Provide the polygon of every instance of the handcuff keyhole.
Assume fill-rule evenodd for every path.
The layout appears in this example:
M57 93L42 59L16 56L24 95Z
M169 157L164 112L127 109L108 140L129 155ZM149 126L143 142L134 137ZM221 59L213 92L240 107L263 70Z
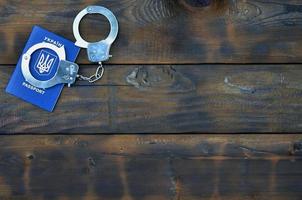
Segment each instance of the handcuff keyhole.
M80 28L80 34L84 40L90 43L98 42L102 40L107 38L109 34L110 30L110 24L108 20L105 16L98 14L87 14L89 15L85 15L82 20L81 19L79 30Z

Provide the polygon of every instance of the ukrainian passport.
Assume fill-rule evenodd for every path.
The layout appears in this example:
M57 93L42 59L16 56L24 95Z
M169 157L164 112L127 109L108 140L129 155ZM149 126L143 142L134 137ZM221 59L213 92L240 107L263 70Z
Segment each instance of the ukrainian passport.
M53 33L38 26L34 26L29 38L21 55L18 62L14 72L6 88L6 92L11 94L41 108L46 110L52 112L58 100L62 90L65 84L59 84L47 89L38 88L26 82L21 70L22 56L27 50L36 44L43 42L47 42L60 47L64 46L65 51L66 55L66 60L74 63L76 59L80 50L73 42L66 39ZM40 49L36 51L31 55L31 59L29 65L30 71L33 76L37 79L43 81L49 80L56 74L60 61L58 56L56 52L50 49Z

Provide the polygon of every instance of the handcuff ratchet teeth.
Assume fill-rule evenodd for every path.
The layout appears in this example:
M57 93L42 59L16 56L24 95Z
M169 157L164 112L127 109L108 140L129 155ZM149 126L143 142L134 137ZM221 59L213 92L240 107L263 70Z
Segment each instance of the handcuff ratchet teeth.
M65 50L64 46L60 47L58 47L55 45L50 43L44 42L35 45L28 49L26 53L25 52L22 56L21 70L24 77L27 82L36 87L44 89L52 87L58 84L64 83L68 84L69 87L75 82L79 67L76 63L70 62L65 60L66 58ZM51 79L43 81L41 80L36 79L31 73L29 68L30 64L31 55L36 51L43 48L50 49L54 51L58 55L59 59L59 65L55 74Z

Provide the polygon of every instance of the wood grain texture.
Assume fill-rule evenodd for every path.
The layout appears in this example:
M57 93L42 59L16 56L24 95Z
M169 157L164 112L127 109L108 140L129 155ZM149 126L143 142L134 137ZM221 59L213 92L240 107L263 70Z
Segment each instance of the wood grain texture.
M166 199L189 200L202 199L251 200L256 199L260 200L273 199L281 200L289 199L296 200L301 199L302 193L301 176L302 158L302 135L179 135L169 136L165 135L83 136L4 136L0 136L0 199L18 199L53 200L60 199L69 200L120 199L135 200Z
M302 73L300 65L166 65L158 66L148 65L111 65L106 67L105 77L95 85L88 85L83 82L77 82L77 86L70 88L65 88L54 113L48 113L5 93L0 94L1 103L0 128L0 133L56 133L60 132L71 133L166 133L193 132L226 133L273 132L300 132L302 121L301 93L302 87L301 77ZM13 66L0 68L1 90L3 90L13 69ZM81 73L88 74L94 70L96 66L82 66Z
M34 1L0 0L0 168L0 200L97 200L101 199L140 200L255 200L300 200L302 196L302 134L255 135L238 133L262 133L301 132L302 122L302 98L301 65L302 55L302 4L300 0L122 0ZM105 77L93 86L79 80L73 88L65 88L54 113L48 113L7 94L4 90L33 25L39 25L72 40L72 21L79 11L91 3L108 7L117 15L120 25L120 34L111 51L114 57L107 63ZM87 16L81 26L82 34L91 42L105 37L109 29L106 19L94 16ZM144 135L127 135L123 133L185 133L191 132L236 133L225 135ZM81 73L90 74L96 67L88 64L84 50L77 61L81 64ZM78 134L121 133L121 135L80 135ZM263 63L266 65L248 65L243 63ZM43 135L63 132L67 135Z
M72 22L78 12L88 5L93 4L102 5L108 7L116 14L120 24L120 34L111 51L113 58L108 62L114 64L163 64L230 63L277 63L302 62L302 52L301 38L302 30L302 5L300 0L270 0L266 1L256 0L211 0L122 0L118 1L106 0L96 0L61 1L57 0L41 1L0 0L0 58L1 64L12 64L16 63L33 25L39 25L73 40L72 29ZM108 31L108 22L95 17L89 17L82 23L82 34L91 41L96 41L105 37ZM79 58L79 63L88 63L84 50Z

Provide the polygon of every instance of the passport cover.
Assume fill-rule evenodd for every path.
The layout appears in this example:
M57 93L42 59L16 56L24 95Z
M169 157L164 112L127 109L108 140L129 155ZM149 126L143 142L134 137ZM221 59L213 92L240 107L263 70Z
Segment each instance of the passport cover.
M52 112L63 88L65 84L60 84L50 88L46 89L41 89L34 86L26 82L21 70L22 55L31 47L37 43L46 42L53 44L59 47L64 45L66 56L66 60L69 61L74 62L76 59L80 50L74 43L64 38L46 30L38 26L34 26L31 34L20 57L14 72L6 88L6 92L11 94L50 112ZM31 73L36 79L41 80L48 80L54 76L57 70L59 64L59 60L58 56L55 52L50 49L39 49L32 54L29 66Z

